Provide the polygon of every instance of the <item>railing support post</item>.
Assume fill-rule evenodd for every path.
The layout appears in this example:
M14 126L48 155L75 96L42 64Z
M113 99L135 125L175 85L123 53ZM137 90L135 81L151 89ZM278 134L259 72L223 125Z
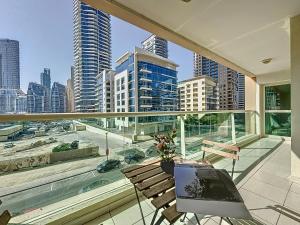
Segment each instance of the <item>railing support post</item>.
M231 113L231 128L232 140L233 144L234 144L238 143L236 141L236 135L235 126L235 122L234 113Z
M185 138L185 131L184 116L180 116L180 144L182 157L184 158L186 157L186 153Z

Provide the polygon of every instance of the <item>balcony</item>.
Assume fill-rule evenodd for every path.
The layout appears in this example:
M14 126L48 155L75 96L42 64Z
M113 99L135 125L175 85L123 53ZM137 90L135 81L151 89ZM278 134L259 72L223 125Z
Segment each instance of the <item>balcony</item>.
M189 112L128 113L52 114L28 115L15 115L13 119L9 116L0 116L2 123L0 132L2 139L8 137L1 145L0 156L2 177L5 182L1 182L0 197L3 203L2 208L9 209L13 216L12 223L32 224L39 223L45 224L51 221L78 221L78 215L86 215L85 223L98 217L93 223L99 223L104 220L115 220L119 225L126 216L131 219L125 224L132 224L139 221L139 215L135 211L136 207L131 185L123 176L118 168L114 169L103 174L96 172L96 165L106 160L105 151L105 135L108 131L108 146L110 150L109 158L123 161L121 168L132 165L124 162L124 158L130 151L143 151L146 157L137 163L158 157L153 145L153 141L150 135L159 131L163 133L173 128L178 129L177 152L187 159L201 159L201 141L205 139L244 146L234 176L236 183L243 184L242 189L251 204L251 195L253 191L246 183L252 181L247 179L261 161L270 154L274 154L283 148L288 148L289 144L279 139L264 138L259 140L257 133L256 114L252 111L214 111L212 112ZM79 140L79 149L92 149L89 156L82 152L71 156L62 154L58 156L53 155L53 148L64 143L70 143L75 140ZM216 158L212 161L217 168L230 168L231 163L225 159ZM153 214L153 207L146 200L143 206L149 209L148 214ZM108 205L112 215L108 217L108 208L104 205ZM260 188L264 189L266 184L261 184ZM282 167L289 167L285 163ZM14 147L8 144L13 143Z
M299 77L300 35L300 1L276 1L268 0L261 2L207 1L174 1L170 10L170 1L162 1L157 8L157 1L132 1L82 0L83 2L127 21L214 61L222 63L225 68L229 68L245 75L245 110L189 112L106 113L17 115L0 115L0 154L1 184L0 188L1 210L7 209L14 215L9 224L142 224L132 187L122 174L119 169L157 158L157 154L153 146L152 134L168 132L176 127L176 153L186 159L201 159L202 141L207 139L222 143L241 146L241 154L233 177L254 219L252 222L235 220L233 224L280 225L300 224L300 137L299 115L300 111L298 98L300 83ZM290 85L293 95L285 91L281 92L280 99L281 104L277 109L267 107L270 102L265 94L269 87L281 85ZM230 170L232 162L222 158L207 156L215 167ZM107 158L121 162L104 173L98 173L96 169L99 164L106 162ZM142 206L146 212L146 220L148 224L154 212L151 202L144 200ZM220 224L219 218L199 215L202 224ZM127 155L138 152L143 158L128 164L125 160ZM196 224L195 219L188 214L188 224ZM140 89L151 90L148 80ZM72 142L79 140L78 150ZM270 57L268 64L261 56ZM152 72L144 69L139 72L146 74ZM185 105L187 110L191 109L191 102ZM236 99L229 99L228 103L235 103ZM144 105L146 112L151 105ZM225 109L229 104L221 104ZM195 27L201 27L200 33ZM245 20L244 11L248 16Z

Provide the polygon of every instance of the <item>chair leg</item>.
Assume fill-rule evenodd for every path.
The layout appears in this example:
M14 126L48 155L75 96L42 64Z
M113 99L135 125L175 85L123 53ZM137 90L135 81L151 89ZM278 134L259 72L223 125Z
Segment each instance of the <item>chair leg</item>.
M198 224L199 225L201 225L198 217L196 213L194 213L194 215Z
M155 221L157 214L159 210L160 209L156 209L155 213L154 214L150 225L153 225Z
M187 215L187 213L185 213L183 218L179 220L181 221L179 222L184 222L185 219Z
M134 186L136 197L137 198L139 207L143 222L143 225L146 225L145 220L143 213L143 212L140 201L139 196L137 192L136 186L134 184Z
M233 160L232 169L231 176L233 180L234 171L236 160Z
M221 217L219 225L223 224L222 223L223 217Z
M164 216L162 215L155 224L155 225L159 225L163 222L164 218Z
M229 218L230 217L226 217L227 221L230 225L234 225L233 224Z

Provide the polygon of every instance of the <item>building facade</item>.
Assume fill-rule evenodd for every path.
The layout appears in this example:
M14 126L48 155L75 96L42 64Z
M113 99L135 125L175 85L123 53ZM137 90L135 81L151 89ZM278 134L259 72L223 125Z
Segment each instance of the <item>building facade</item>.
M27 103L27 98L25 94L25 93L18 89L8 89L4 88L6 89L0 89L0 114L8 114L6 113L13 114L17 114L26 113Z
M220 109L223 110L232 110L239 109L238 98L238 74L237 72L222 65L219 65L219 77L218 81L219 85L219 96L220 96L219 100L220 104Z
M69 112L74 112L75 109L74 104L74 91L72 85L72 80L70 79L67 80L66 93L66 98L67 106L66 111Z
M114 112L114 81L115 71L111 70L103 70L102 72L98 74L96 78L97 82L96 89L96 94L97 98L96 105L96 110L99 112Z
M45 113L50 112L49 103L50 99L49 98L48 92L46 88L40 84L32 82L30 82L28 86L27 95L27 112L30 113Z
M73 0L73 23L74 31L73 29L74 61L74 84L75 106L75 111L86 112L91 112L96 111L95 107L96 99L96 76L105 69L111 69L111 34L110 15L101 11L95 9L84 3L79 0Z
M241 109L245 109L245 75L244 75L240 73L238 73L238 108Z
M44 70L40 75L40 84L45 87L50 91L51 87L51 80L50 69L48 68L44 68Z
M177 73L176 69L178 65L171 61L165 58L136 47L133 53L128 52L122 56L117 60L116 73L114 81L115 111L118 112L139 112L162 111L177 111ZM147 123L147 126L140 127L140 131L135 130L135 132L139 132L144 134L154 132L160 130L165 130L168 125L172 128L172 124L175 119L171 116L167 117L142 117L136 118L139 123ZM134 118L125 118L116 121L116 125L128 127ZM165 120L164 124L160 123ZM171 124L167 124L169 120Z
M194 78L182 81L178 83L178 87L179 107L180 111L196 111L215 110L219 110L219 94L218 85L211 77L205 76L199 76Z
M205 75L213 78L216 83L217 81L219 88L219 105L220 109L225 110L240 109L244 109L245 89L244 76L231 69L226 67L211 60L201 55L194 53L194 77Z
M0 88L13 89L20 89L20 73L19 54L19 42L14 40L4 39L0 39Z
M74 68L75 67L71 66L71 78L67 80L66 92L67 104L67 112L75 112L75 106L74 89Z
M159 37L155 35L152 35L149 37L140 44L142 44L142 48L148 51L165 58L168 58L168 41L165 39Z
M194 62L193 60L194 68L194 75L195 77L199 76L203 76L203 75L211 77L217 81L219 76L219 67L218 63L207 58L201 55L194 53Z
M57 82L54 82L52 86L51 93L51 108L53 113L62 113L66 112L67 104L66 89L65 85L63 85Z

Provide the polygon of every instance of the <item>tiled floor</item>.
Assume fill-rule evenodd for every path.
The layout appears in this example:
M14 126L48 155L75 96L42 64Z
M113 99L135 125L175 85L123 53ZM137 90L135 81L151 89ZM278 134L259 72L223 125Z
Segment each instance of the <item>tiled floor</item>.
M289 180L290 172L290 142L286 141L282 143L279 139L275 139L265 138L248 146L241 151L241 158L236 167L235 177L244 176L237 185L244 200L246 205L255 219L255 222L243 221L233 221L234 224L251 225L249 224L264 225L291 225L300 224L300 185ZM89 225L97 225L101 224L106 225L134 225L143 225L138 206L135 201L115 210L86 224ZM149 200L143 200L142 205L146 219L146 224L150 224L154 212L154 208L151 204ZM210 225L220 224L220 219L216 217L203 218L202 214L197 216L201 219L201 224ZM222 168L231 169L231 161L223 160L214 165L218 168ZM189 219L184 222L177 221L176 224L188 224L192 225L197 224L193 214L188 214ZM258 158L262 158L267 153L271 153L257 165L256 161ZM272 151L280 142L281 144L273 153ZM245 177L244 171L249 171ZM221 224L227 224L224 220Z

